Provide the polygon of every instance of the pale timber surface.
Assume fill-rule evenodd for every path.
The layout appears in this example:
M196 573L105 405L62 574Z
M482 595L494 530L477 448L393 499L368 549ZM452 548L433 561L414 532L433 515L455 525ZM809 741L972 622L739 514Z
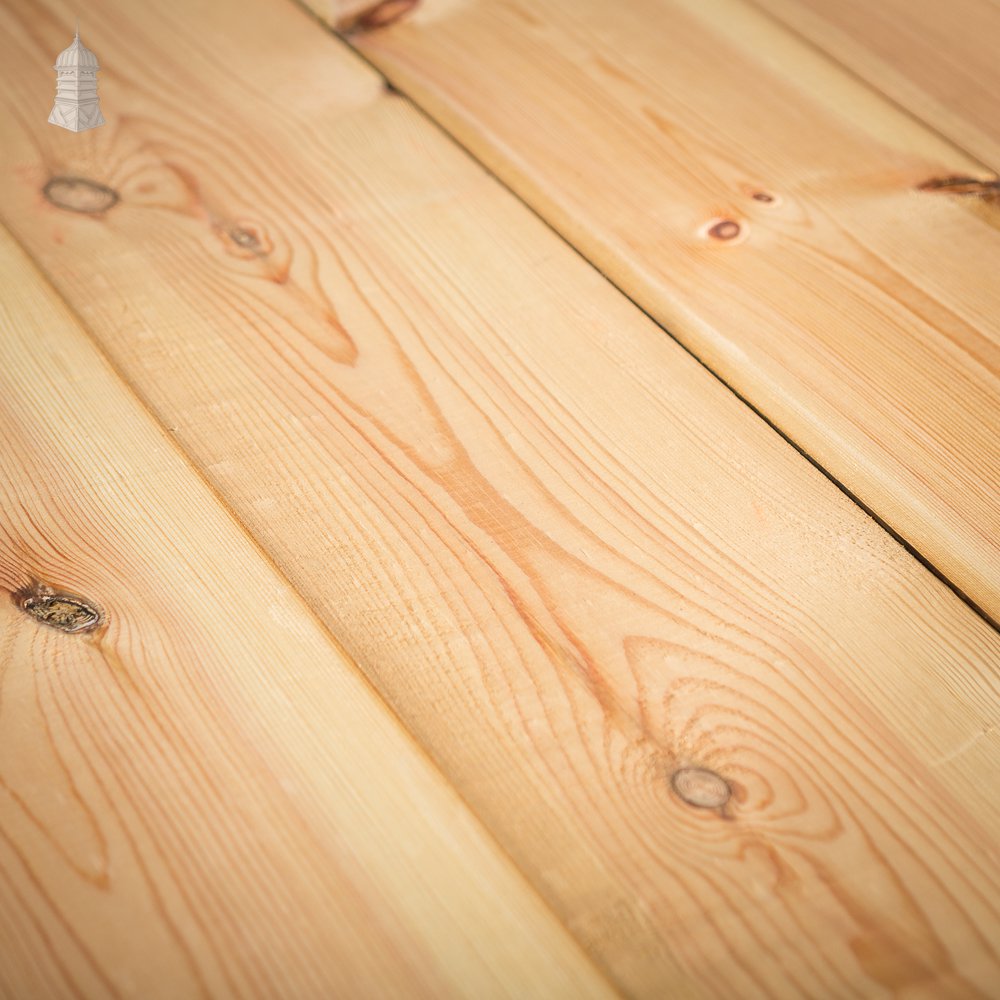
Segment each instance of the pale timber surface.
M740 0L558 0L534 5L518 0L425 0L406 17L378 30L352 29L348 38L393 82L435 117L624 290L991 616L1000 620L1000 343L1000 180L976 161L767 15ZM342 11L313 0L336 25Z
M370 996L612 996L592 966L296 595L245 535L113 371L7 234L0 230L0 338L0 587L14 599L0 602L0 995L5 997ZM68 634L38 621L22 609L45 588L78 596L102 616L95 629Z
M994 171L1000 170L1000 6L997 0L877 0L754 0L812 43L983 162Z
M101 56L104 129L68 137L32 114L69 21L61 7L11 3L0 25L15 45L0 73L0 213L165 432L208 484L369 679L588 956L622 992L639 996L988 996L998 978L996 734L998 635L975 613L406 101L296 6L276 0L183 2L155 9L101 0L90 7L90 42ZM602 985L527 901L523 933L557 956L556 968L521 995L573 997ZM476 974L504 976L520 938L503 924L485 933L470 916L467 935L485 934L481 966L444 965L442 992L477 989ZM458 915L510 874L484 847L480 874L461 868L435 881L444 911ZM340 694L322 673L302 698L327 737L300 750L304 776L324 768L323 746L336 746ZM247 542L244 555L219 553L211 571L243 592L263 585ZM348 805L368 815L382 755L341 788ZM200 587L163 630L164 641L185 642L184 611L198 612ZM370 839L369 827L351 819L318 837ZM227 549L219 511L197 530ZM61 390L41 371L26 381L41 398ZM62 588L98 593L66 565ZM247 784L247 803L273 810L265 790ZM316 912L316 940L341 926ZM374 805L399 807L398 781ZM290 864L287 844L268 842L277 863ZM261 693L231 694L248 714ZM10 419L32 432L31 416L16 406ZM165 702L154 717L171 725L177 708ZM70 494L92 504L93 480ZM450 820L434 827L448 847ZM211 711L234 711L221 696Z

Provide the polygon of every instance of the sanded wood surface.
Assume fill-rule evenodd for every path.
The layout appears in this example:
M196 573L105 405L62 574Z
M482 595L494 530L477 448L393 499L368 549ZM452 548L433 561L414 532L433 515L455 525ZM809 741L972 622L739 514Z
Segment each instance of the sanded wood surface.
M593 967L301 602L225 512L168 438L111 370L5 232L0 240L0 333L5 361L0 366L0 616L0 996L28 1000L50 997L612 996ZM47 588L78 596L102 616L95 630L67 633L40 622L21 607Z
M1000 804L989 792L997 766L998 634L501 186L303 12L277 0L149 7L99 0L89 8L89 39L102 58L104 129L72 137L32 112L68 22L54 9L20 0L0 14L13 51L0 72L0 212L144 403L362 670L590 957L622 991L642 997L988 996L997 981ZM345 786L343 795L366 804L375 769ZM578 986L541 983L522 995L577 996ZM241 569L220 556L217 569L245 585Z
M1000 350L999 341L1000 184L977 163L758 10L738 0L559 0L535 5L518 0L426 0L390 25L373 30L351 29L349 37L394 83L428 110L622 288L991 616L1000 620ZM341 8L316 0L313 6L337 24Z
M993 0L881 0L753 0L812 43L982 161L995 171L1000 170L1000 4Z

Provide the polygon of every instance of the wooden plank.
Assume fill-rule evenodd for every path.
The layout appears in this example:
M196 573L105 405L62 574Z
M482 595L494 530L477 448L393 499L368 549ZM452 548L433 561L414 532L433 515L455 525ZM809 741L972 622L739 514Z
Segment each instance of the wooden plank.
M643 307L858 497L996 621L1000 617L1000 382L997 182L975 163L763 15L737 0L700 2L556 0L543 6L512 2L425 0L411 15L381 30L355 30L349 38L398 86L416 99Z
M89 36L105 65L104 128L74 137L27 111L45 81L43 52L58 45L65 27L27 3L8 5L2 24L15 49L3 73L0 157L12 183L0 190L0 209L153 411L369 676L570 929L622 988L640 996L942 995L986 993L997 978L996 853L1000 803L987 793L996 767L997 635L528 211L301 11L271 0L142 8L101 0L88 8ZM118 202L88 214L100 192L95 182L116 191Z
M1000 170L1000 7L994 0L957 0L946 5L934 0L881 0L876 4L859 0L753 0L915 115L996 170Z
M227 515L164 433L120 382L5 232L0 240L0 331L5 351L0 373L0 703L0 994L6 997L367 996L611 996L580 951L296 596ZM84 597L84 608L42 600L39 582ZM96 629L67 633L47 623L87 626L90 606L102 609Z

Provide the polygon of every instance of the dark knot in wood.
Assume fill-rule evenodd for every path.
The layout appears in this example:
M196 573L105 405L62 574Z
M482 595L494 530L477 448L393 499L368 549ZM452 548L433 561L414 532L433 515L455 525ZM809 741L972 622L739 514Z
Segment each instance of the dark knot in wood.
M20 597L18 602L23 611L40 623L63 632L76 633L91 631L100 623L101 615L98 609L83 599L72 595L60 593L41 593L36 591Z
M407 15L418 4L420 0L383 0L371 7L353 16L344 19L336 24L336 30L341 32L372 31L388 27Z
M716 772L700 767L685 767L676 771L671 778L672 787L679 797L687 804L697 808L708 809L718 809L725 806L732 794L729 784Z
M119 194L113 189L103 184L84 178L68 176L59 176L49 180L43 188L43 195L52 204L58 208L79 213L95 215L104 213L116 205L120 199Z
M715 239L726 241L734 239L740 235L741 229L739 223L728 219L724 219L711 226L708 231L708 235Z
M235 227L228 232L230 236L236 244L247 249L256 250L260 248L261 244L257 236L249 230L241 227Z
M992 203L1000 201L1000 178L993 178L981 179L965 176L954 175L938 178L933 178L918 185L917 190L925 192L954 194L959 196L976 197Z

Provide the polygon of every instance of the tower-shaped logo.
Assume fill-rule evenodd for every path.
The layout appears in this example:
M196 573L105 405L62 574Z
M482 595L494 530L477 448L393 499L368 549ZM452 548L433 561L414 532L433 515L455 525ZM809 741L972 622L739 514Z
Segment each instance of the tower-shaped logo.
M96 75L99 68L96 56L81 43L78 31L72 44L58 55L54 67L57 77L57 91L54 105L48 119L49 123L77 132L103 125L105 121L101 113L98 100Z

